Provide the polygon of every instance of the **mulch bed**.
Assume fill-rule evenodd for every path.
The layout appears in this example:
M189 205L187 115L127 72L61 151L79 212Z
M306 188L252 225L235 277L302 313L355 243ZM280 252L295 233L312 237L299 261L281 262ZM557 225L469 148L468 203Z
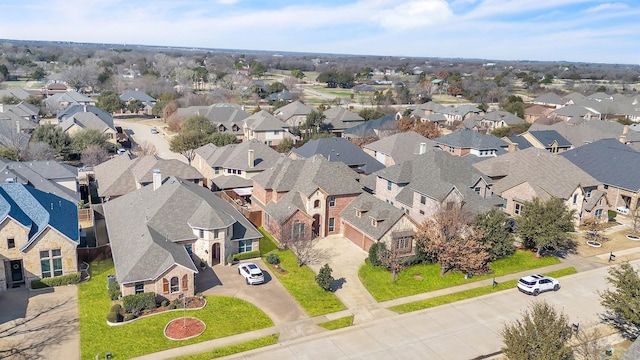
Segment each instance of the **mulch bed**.
M194 318L178 318L169 322L165 329L165 335L169 338L174 340L178 340L185 339L197 336L201 334L206 328L204 323L198 319Z
M197 297L192 297L194 298L188 298L187 300L187 304L186 308L189 309L195 309L203 307L205 305L205 301L203 298L202 300ZM145 310L141 316L153 314L163 312L169 310L169 306L160 306L155 309L151 310ZM180 305L181 306L177 309L182 309L182 305L183 303L181 300Z

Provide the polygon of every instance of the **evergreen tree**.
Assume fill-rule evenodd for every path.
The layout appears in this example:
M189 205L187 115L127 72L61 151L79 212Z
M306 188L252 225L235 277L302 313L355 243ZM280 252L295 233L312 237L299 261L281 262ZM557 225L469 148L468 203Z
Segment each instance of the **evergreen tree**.
M602 317L603 321L618 329L624 336L629 338L634 339L640 335L640 293L640 278L637 271L627 261L609 269L608 283L612 285L614 289L608 289L599 294L601 304L606 310Z
M327 263L320 270L317 276L316 277L316 281L321 288L326 291L329 291L334 280L334 279L331 274L332 270Z

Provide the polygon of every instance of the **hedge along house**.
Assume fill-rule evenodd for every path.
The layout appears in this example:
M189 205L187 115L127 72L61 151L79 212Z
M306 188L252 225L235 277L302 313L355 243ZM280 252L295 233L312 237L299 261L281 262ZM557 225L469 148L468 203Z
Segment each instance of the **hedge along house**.
M198 271L198 265L205 264L211 266L224 262L229 255L258 250L261 235L250 222L229 204L204 187L172 176L163 180L159 170L155 170L153 184L119 197L104 204L105 217L116 271L116 278L124 295L148 292L155 292L159 299L175 299L181 294L192 297L195 292L194 276Z
M78 215L76 203L58 196L18 183L0 183L0 291L26 284L29 286L32 280L60 276L78 272L77 256L76 251L79 241Z

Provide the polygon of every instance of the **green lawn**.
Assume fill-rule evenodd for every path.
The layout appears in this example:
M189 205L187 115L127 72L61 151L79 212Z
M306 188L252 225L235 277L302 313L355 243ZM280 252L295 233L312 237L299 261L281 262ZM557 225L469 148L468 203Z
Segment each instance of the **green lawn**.
M242 343L218 348L205 352L188 356L183 356L170 359L172 360L205 360L227 356L254 349L270 345L276 344L278 340L279 335L274 334L269 336L252 340Z
M321 323L318 323L317 325L329 330L333 330L346 327L353 325L354 316L353 315L333 320Z
M289 250L277 250L276 241L264 229L260 228L263 237L260 241L260 249L262 256L266 263L266 255L270 253L277 253L280 259L280 267L288 272L282 273L269 264L270 272L276 276L287 290L298 302L307 313L311 317L339 311L346 309L345 305L331 292L326 292L319 287L315 280L315 274L311 269L306 266L299 267L297 264L297 259L293 252Z
M499 283L496 287L490 285L441 296L391 307L388 309L400 313L411 312L459 301L484 295L513 288L517 285L517 280L511 280ZM543 274L556 278L577 273L577 270L573 267L563 269Z
M470 279L464 279L464 274L458 272L445 274L444 278L439 276L440 268L439 264L420 264L407 268L400 273L395 283L391 282L391 275L385 268L375 267L367 263L359 269L359 277L365 287L377 301L385 301L458 285L526 270L538 268L559 263L561 261L555 257L536 258L534 253L526 251L517 251L512 257L498 260L490 264L491 274L475 276Z
M197 338L181 341L171 341L164 336L163 329L170 320L182 317L184 312L170 312L141 319L132 323L110 328L106 323L106 316L112 304L106 291L107 275L115 273L112 260L91 263L91 280L79 286L79 302L81 353L81 359L95 359L97 353L103 354L108 351L113 353L114 358L121 359L130 358L163 350L268 327L274 325L269 317L252 304L236 298L217 296L207 296L207 306L200 310L187 311L187 315L202 320L207 326L205 332Z

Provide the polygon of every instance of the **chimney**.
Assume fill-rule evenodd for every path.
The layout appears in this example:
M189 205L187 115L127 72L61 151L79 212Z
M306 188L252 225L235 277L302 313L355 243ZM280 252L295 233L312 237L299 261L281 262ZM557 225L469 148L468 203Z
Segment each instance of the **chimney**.
M624 125L622 135L627 135L629 130L629 125Z
M419 146L419 155L422 155L426 153L426 143L420 143Z
M254 150L250 149L248 151L248 162L249 168L254 168L255 163L255 159Z
M20 121L18 120L16 120L16 133L18 133L18 135L21 131Z
M626 135L622 135L619 137L619 141L624 144L626 144Z
M509 143L508 148L508 152L515 152L519 150L519 147L517 143Z
M156 169L153 169L153 189L154 191L158 189L161 186L162 182L162 177L160 169Z
M87 112L87 106L85 103L83 106L83 112Z

